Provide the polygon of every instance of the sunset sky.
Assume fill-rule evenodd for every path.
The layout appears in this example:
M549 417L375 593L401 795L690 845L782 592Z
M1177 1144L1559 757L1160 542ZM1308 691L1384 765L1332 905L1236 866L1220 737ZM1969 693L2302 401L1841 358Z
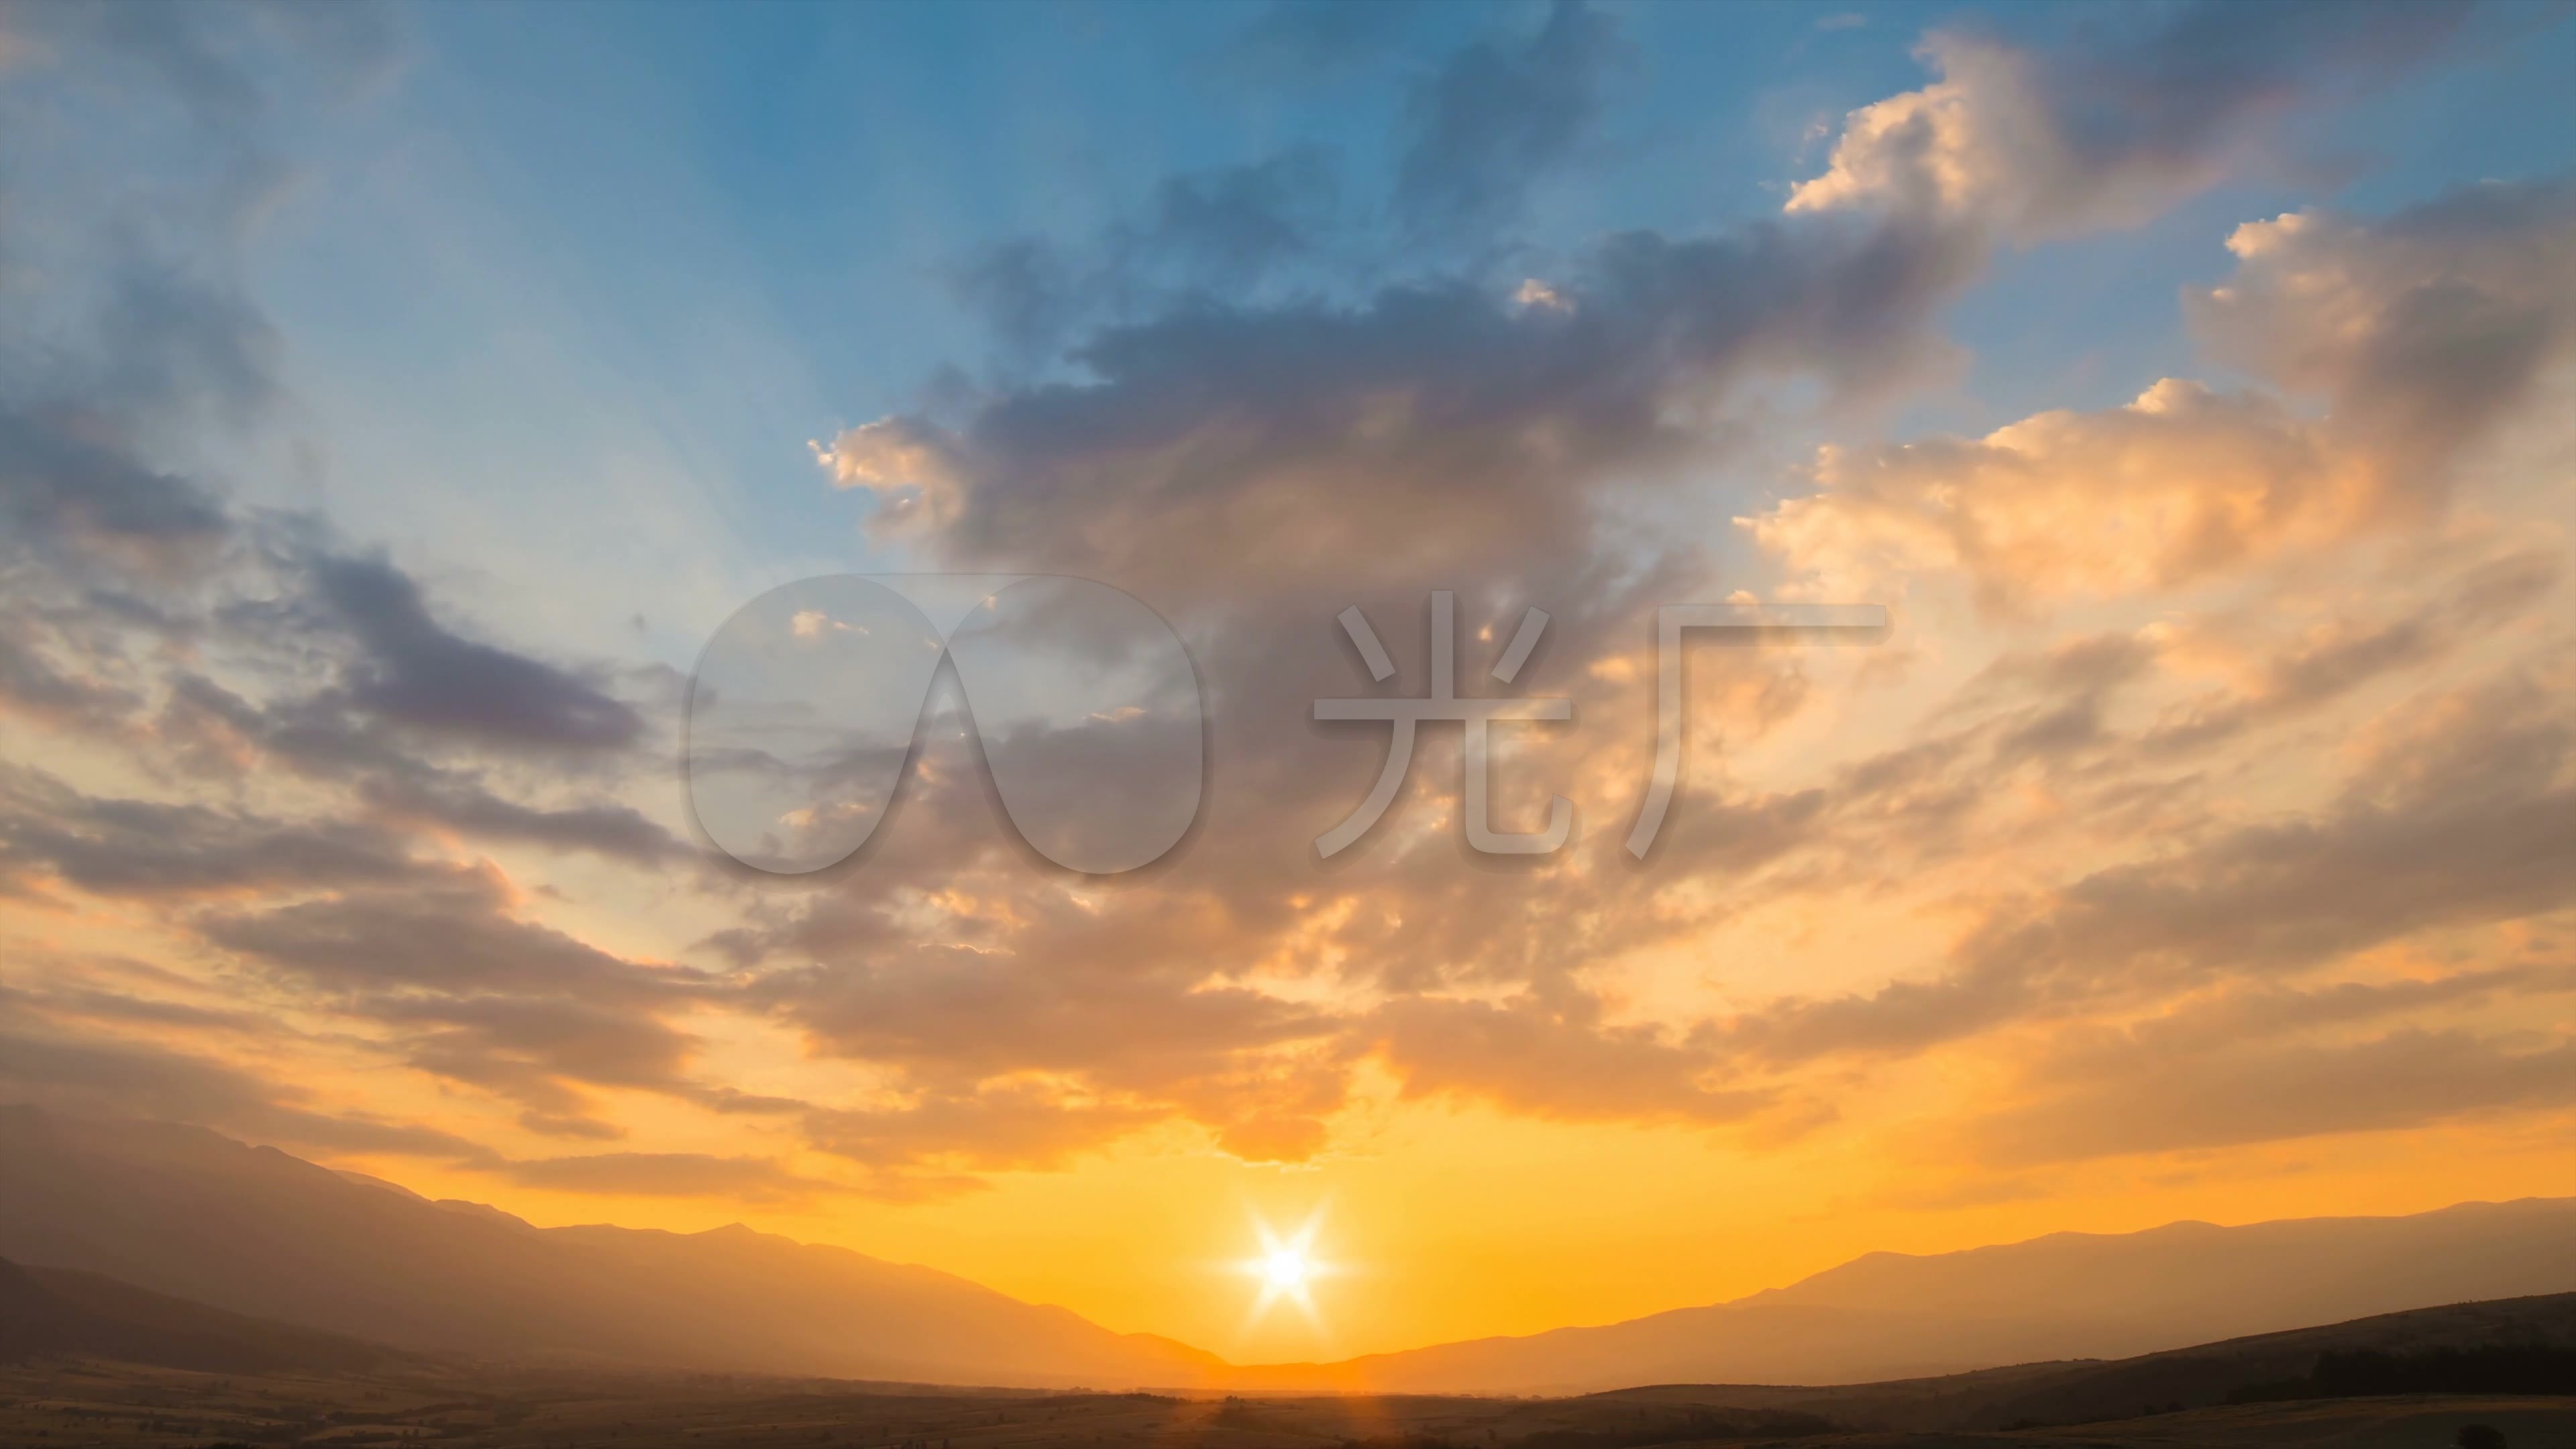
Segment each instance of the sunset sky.
M1618 1318L1752 1293L1872 1250L1940 1251L2059 1230L2368 1213L2576 1190L2576 12L2550 5L1360 5L0 6L0 1100L185 1121L539 1222L757 1228L925 1265L1244 1361L1323 1358ZM1090 877L1039 860L988 791L956 688L941 684L898 801L858 859L800 878L742 868L701 829L681 762L691 674L721 624L764 590L822 574L1066 574L1132 595L1185 643L1208 718L1197 824L1152 866ZM1572 699L1570 723L1496 726L1495 818L1516 832L1575 802L1565 849L1507 861L1465 844L1457 727L1428 725L1395 808L1350 852L1315 849L1378 778L1388 729L1315 721L1318 697L1425 695L1431 592L1456 594L1459 693ZM1654 760L1657 607L1735 601L1885 605L1878 644L1689 649L1687 772L1653 851L1624 850ZM1036 740L1090 795L1143 810L1179 742L1113 709ZM1312 1313L1262 1296L1245 1260L1312 1224ZM1357 605L1397 668L1376 685L1335 618ZM1549 629L1510 685L1489 671L1531 606Z

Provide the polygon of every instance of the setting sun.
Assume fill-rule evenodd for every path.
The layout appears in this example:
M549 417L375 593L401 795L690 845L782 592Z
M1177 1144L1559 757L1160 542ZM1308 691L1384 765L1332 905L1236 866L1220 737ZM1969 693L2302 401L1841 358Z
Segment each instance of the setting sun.
M1303 1252L1294 1248L1274 1249L1268 1256L1265 1265L1265 1275L1268 1286L1275 1290L1292 1293L1302 1292L1311 1273L1311 1266Z
M1295 1305L1316 1335L1323 1335L1326 1325L1311 1292L1316 1280L1335 1273L1335 1266L1318 1257L1314 1247L1323 1219L1323 1209L1317 1206L1294 1232L1282 1235L1256 1213L1253 1222L1259 1253L1237 1264L1237 1271L1255 1281L1259 1288L1241 1325L1241 1333L1250 1334L1259 1328L1273 1306L1284 1298Z

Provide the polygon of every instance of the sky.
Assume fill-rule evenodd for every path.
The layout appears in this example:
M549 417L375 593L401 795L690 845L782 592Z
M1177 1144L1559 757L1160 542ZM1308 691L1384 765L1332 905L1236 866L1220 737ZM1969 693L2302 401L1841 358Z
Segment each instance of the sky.
M2576 13L2551 5L1356 5L0 6L0 1099L184 1121L541 1222L758 1228L939 1268L1245 1362L1324 1358L1626 1317L1775 1287L1863 1252L2576 1193L2576 642L2568 576L2576 503ZM1565 722L1493 725L1491 822L1526 833L1572 802L1561 849L1502 857L1469 844L1460 730L1428 723L1387 814L1346 852L1316 847L1379 779L1389 727L1315 719L1315 699L1426 697L1433 592L1454 595L1460 695L1569 700ZM845 574L1070 577L1113 593L1022 595L1001 643L887 685L882 640L792 586ZM1656 755L1659 608L1744 602L1883 606L1875 643L1685 646L1680 790L1650 851L1625 849ZM823 739L741 843L706 721L766 687ZM1269 1234L1308 1237L1320 1272L1301 1307L1241 1271ZM1508 684L1489 669L1532 607L1547 630ZM1337 618L1357 607L1395 667L1379 684ZM1110 839L1150 864L1092 874L1057 863Z

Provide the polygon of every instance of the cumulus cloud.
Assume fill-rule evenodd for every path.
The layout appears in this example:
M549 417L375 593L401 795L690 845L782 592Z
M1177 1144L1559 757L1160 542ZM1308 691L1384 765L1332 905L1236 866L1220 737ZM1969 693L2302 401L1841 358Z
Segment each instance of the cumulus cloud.
M2168 378L2117 410L2039 413L1977 439L1944 438L1857 450L1826 448L1812 471L1816 491L1742 522L1757 540L1824 593L1867 592L1921 578L1961 576L1988 608L2007 611L2053 600L2159 592L2437 515L2472 448L2564 387L2576 293L2576 189L2556 182L2457 191L2376 222L2305 212L2238 229L2230 243L2240 261L2235 278L2189 298L2194 321L2219 354L2293 392L2226 392ZM2297 394L2323 400L2319 416Z
M1139 1116L1092 1120L1102 1134L1177 1113L1224 1137L1311 1152L1357 1061L1376 1062L1411 1096L1469 1099L1540 1117L1729 1124L1821 1119L1800 1079L1820 1062L1898 1059L2017 1025L2134 1008L2228 972L2300 972L2424 933L2542 915L2565 905L2541 822L2562 804L2543 750L2522 795L2334 799L2261 826L2226 819L2201 771L2237 767L2219 753L2458 656L2557 587L2552 555L2505 548L2375 612L2287 639L2218 689L2193 695L2194 635L2146 620L1998 662L1912 740L1793 790L1708 788L1677 815L1655 877L1607 873L1585 845L1527 874L1474 873L1436 844L1453 826L1454 754L1428 746L1381 850L1319 883L1276 823L1316 815L1311 781L1375 766L1301 720L1308 700L1365 686L1310 600L1314 578L1346 580L1415 688L1423 581L1476 578L1506 618L1515 599L1567 599L1543 682L1605 712L1641 708L1634 659L1652 604L1704 587L1706 558L1687 542L1621 532L1617 510L1703 459L1733 389L1801 374L1860 389L1980 264L1982 232L1934 209L1808 207L1779 222L1703 239L1621 236L1547 283L1547 303L1485 286L1392 289L1359 304L1193 305L1104 329L1075 354L1082 376L994 390L954 419L884 424L931 452L951 510L912 541L952 567L1052 565L1134 582L1190 632L1213 700L1217 791L1245 804L1148 881L1074 909L1006 883L973 808L941 786L914 799L907 860L879 859L850 896L791 908L727 944L777 968L777 1008L833 1049L934 1081L943 1052L972 1067L938 1092L984 1092L1019 1064ZM1958 576L1997 614L2037 623L2065 603L2137 602L2210 579L2261 580L2423 509L2425 496L2335 394L2322 414L2297 400L2168 380L2127 408L2042 414L1983 438L1826 454L1817 493L1750 522L1751 533L1818 595L1866 597L1890 580ZM1634 952L1677 948L1763 902L1898 885L1912 872L1959 886L1948 908L1970 918L1943 968L1842 997L1786 997L1707 1022L1618 1023L1580 976ZM1529 740L1507 790L1587 789L1584 809L1631 810L1640 765L1593 739L1584 753ZM1700 677L1728 732L1754 738L1806 699L1795 670L1710 660ZM1055 1045L1068 991L1123 1003L1135 1068ZM942 1001L984 1001L1000 1029L974 1047L926 1034ZM1190 1022L1238 1072L1169 1054L1163 1022ZM2407 838L2458 840L2460 870L2394 853ZM2170 858L2122 861L2121 833L2179 843ZM2030 888L1997 897L1967 884L2002 861ZM955 945L946 963L902 949L927 931ZM1202 539L1258 536L1258 551L1210 553ZM2308 391L2329 385L2282 370L2264 378ZM1293 981L1296 1012L1260 992ZM1042 960L1065 984L1019 979Z
M2212 185L2267 138L2266 126L2303 98L2367 85L2429 58L2464 19L2467 5L2288 3L2245 6L2205 1L2124 13L2100 32L2048 46L1958 30L1935 32L1920 49L1940 81L1865 107L1849 115L1826 172L1795 187L1787 206L1793 213L1884 207L1954 217L2021 242L2144 221L2179 197Z
M2129 222L2220 175L2292 104L2407 64L2454 24L2446 11L2179 7L2058 47L1936 36L1937 85L1862 111L1784 215L1694 235L1614 233L1536 267L1474 257L1301 287L1348 211L1377 207L1411 238L1508 231L1538 185L1583 152L1620 41L1614 16L1568 4L1425 72L1385 196L1354 199L1311 150L1170 177L1088 254L1008 244L958 272L1030 374L958 385L814 449L832 485L874 496L873 526L932 568L1083 573L1132 589L1175 623L1214 715L1198 737L1086 726L1045 736L1063 815L1116 808L1201 742L1212 808L1166 860L1117 880L1038 875L943 684L919 734L840 753L839 777L908 775L862 857L800 889L765 891L712 871L656 873L702 941L681 950L583 890L602 863L670 865L686 848L646 804L666 721L601 669L459 612L460 593L304 521L237 511L170 440L271 406L269 339L234 287L142 286L91 308L106 358L0 397L0 502L38 607L0 609L0 707L8 726L82 737L85 771L0 776L0 878L29 899L119 901L198 960L308 1015L348 1060L398 1067L550 1144L507 1152L311 1099L224 1065L196 1000L20 987L8 1008L82 1029L80 1052L0 1056L13 1079L131 1086L124 1103L350 1151L421 1152L557 1192L926 1197L1177 1125L1246 1160L1314 1159L1368 1090L1561 1121L1760 1131L1830 1119L1829 1094L1884 1063L2040 1024L2135 1047L2025 1081L1982 1150L1998 1161L2060 1160L2115 1099L2207 1069L2205 1089L2104 1142L2141 1152L2550 1106L2561 1047L2398 1017L2393 1029L2239 1020L2189 1051L2150 1045L2134 1020L2249 981L2294 995L2366 953L2565 911L2568 733L2544 655L2563 551L2532 529L2446 542L2368 610L2315 602L2317 561L2402 519L2438 520L2459 462L2549 394L2569 296L2563 188L2480 187L2380 222L2307 211L2239 231L2236 275L2187 301L2200 336L2251 380L2234 393L2170 379L2123 408L2045 412L1983 436L1826 452L1808 490L1747 526L1793 588L1842 596L1956 578L2016 633L1964 637L1941 704L1813 766L1738 764L1793 723L1822 721L1830 665L1736 650L1693 654L1691 782L1649 871L1617 851L1651 754L1655 606L1725 596L1724 545L1672 520L1739 460L1740 429L1796 397L1872 402L1944 351L1936 320L1984 268L1993 244ZM1559 857L1498 870L1458 846L1456 737L1429 731L1394 810L1365 847L1326 865L1309 843L1367 790L1386 737L1314 723L1317 697L1423 690L1427 588L1456 588L1469 679L1531 604L1554 619L1514 688L1573 701L1574 727L1508 732L1494 794L1505 827L1575 797L1586 835ZM1715 955L1907 911L1835 987L1714 999ZM623 1138L629 1092L810 1148L814 1159L554 1148ZM2378 1068L2458 1091L2383 1094L2224 1119L2237 1093L2323 1094ZM711 1080L719 1031L780 1042L777 1087ZM1375 11L1305 8L1264 28L1363 43ZM1376 684L1331 623L1356 604L1401 664ZM2243 581L2260 630L2171 600L2209 580ZM2244 779L2279 775L2261 819L2229 808ZM1038 641L1087 672L1115 664L1068 634ZM806 645L839 636L822 610L785 624Z
M1540 545L1590 533L1596 491L1622 478L1666 477L1703 452L1706 436L1683 420L1724 411L1730 386L1758 375L1805 375L1860 389L1898 374L1929 345L1921 328L1974 264L1940 237L1898 228L1825 226L1806 232L1765 223L1731 236L1681 241L1640 233L1609 241L1559 291L1571 308L1523 308L1497 290L1457 283L1389 290L1354 308L1313 301L1260 309L1199 305L1103 332L1075 352L1091 378L994 396L959 431L900 416L848 431L819 454L837 483L876 490L902 526L920 527L940 558L960 565L1083 568L1142 587L1198 569L1193 588L1224 578L1240 586L1361 567L1382 575L1538 557ZM1266 544L1254 557L1216 560L1189 539L1259 535Z
M2576 347L2576 186L2561 181L2469 185L2376 222L2320 209L2297 212L2239 227L2227 241L2239 264L2228 281L2184 298L2196 330L2220 357L2295 392L2327 398L2350 445L2373 456L2384 495L2439 499L2447 489L2453 456L2553 383Z
M2334 456L2314 426L2269 398L2220 395L2198 384L2168 379L2121 408L2095 413L2052 412L2022 420L1978 439L1943 439L1857 451L1825 449L1813 472L1817 492L1742 522L1762 545L1815 579L1812 588L1835 597L1864 594L1922 575L1963 574L1991 608L2074 595L2113 596L2193 582L2221 569L2348 533L2370 514L2375 495L2351 461Z
M947 445L935 425L923 421L889 417L843 431L829 445L813 444L814 455L838 487L868 491L878 499L880 510L871 525L881 531L936 527L954 519L959 506L959 486L947 457Z

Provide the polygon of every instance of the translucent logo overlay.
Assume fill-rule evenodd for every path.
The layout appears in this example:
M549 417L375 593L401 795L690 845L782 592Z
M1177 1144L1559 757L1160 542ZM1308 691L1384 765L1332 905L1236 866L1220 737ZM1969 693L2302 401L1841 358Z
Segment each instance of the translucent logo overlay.
M1129 594L1095 581L1048 575L828 575L785 584L748 601L720 627L703 652L689 693L684 773L698 821L715 845L741 863L776 874L808 874L848 858L870 840L894 799L942 659L953 666L995 793L1026 844L1053 864L1090 875L1130 871L1161 857L1187 833L1200 807L1203 776L1203 699L1193 662L1167 622Z

